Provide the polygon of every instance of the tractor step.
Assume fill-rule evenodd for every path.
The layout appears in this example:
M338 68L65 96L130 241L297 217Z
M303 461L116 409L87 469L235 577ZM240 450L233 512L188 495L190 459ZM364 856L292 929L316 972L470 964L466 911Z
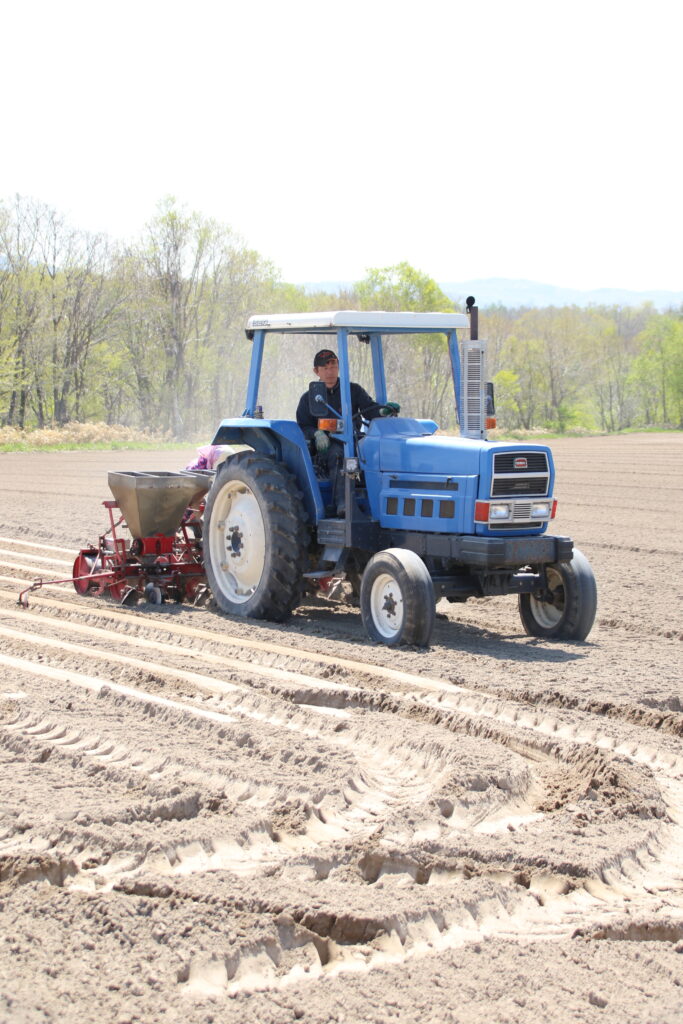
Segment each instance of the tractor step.
M379 542L379 524L375 521L368 518L355 518L348 524L346 519L321 519L317 526L317 540L320 545L334 551L349 547L354 547L370 551L377 550ZM347 525L350 526L350 539L347 534Z

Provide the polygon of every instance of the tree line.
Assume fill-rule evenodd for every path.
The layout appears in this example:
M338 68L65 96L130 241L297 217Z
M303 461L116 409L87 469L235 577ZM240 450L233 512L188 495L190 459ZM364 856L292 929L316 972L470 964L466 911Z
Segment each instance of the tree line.
M272 263L253 250L227 226L185 209L171 198L162 201L137 242L127 244L71 227L58 212L39 201L18 197L0 204L0 425L28 429L85 420L133 426L183 439L210 436L220 419L242 413L251 349L244 327L250 313L347 308L452 312L458 308L432 278L406 263L371 271L348 291L312 294L282 280ZM505 430L619 430L654 426L683 428L683 309L659 312L650 305L529 309L494 306L481 310L480 334L488 339L488 369L495 383L499 425ZM385 355L391 393L408 415L435 419L446 430L455 426L450 368L444 340L430 336L389 338ZM320 339L288 337L270 341L266 352L260 399L267 415L292 418L297 399L311 377L312 357ZM353 342L351 350L352 375L371 390L368 346Z

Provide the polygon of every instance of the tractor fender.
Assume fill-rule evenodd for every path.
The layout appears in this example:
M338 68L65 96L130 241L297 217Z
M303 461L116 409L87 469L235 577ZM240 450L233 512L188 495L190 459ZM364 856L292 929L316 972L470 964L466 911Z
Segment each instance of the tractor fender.
M211 444L244 445L285 465L294 476L302 493L305 510L309 521L314 524L324 517L324 507L307 442L299 425L293 421L241 417L221 421Z

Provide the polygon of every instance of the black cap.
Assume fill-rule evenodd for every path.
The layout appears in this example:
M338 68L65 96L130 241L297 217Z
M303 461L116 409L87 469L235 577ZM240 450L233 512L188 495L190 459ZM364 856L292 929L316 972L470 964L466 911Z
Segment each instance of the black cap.
M328 349L323 349L318 351L314 358L314 367L324 366L333 360L337 361L337 357L336 353Z

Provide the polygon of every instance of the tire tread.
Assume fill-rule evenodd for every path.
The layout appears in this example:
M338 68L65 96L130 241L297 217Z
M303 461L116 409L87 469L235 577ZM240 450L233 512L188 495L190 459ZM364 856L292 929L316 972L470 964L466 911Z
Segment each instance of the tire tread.
M305 513L300 492L291 474L285 467L268 456L252 451L245 451L236 454L221 467L212 489L217 494L222 484L234 478L235 470L247 477L244 482L257 494L261 494L267 509L264 525L266 529L269 569L267 582L260 582L253 596L243 604L233 604L222 592L219 586L212 586L213 571L208 560L209 545L205 544L205 553L207 577L215 600L221 610L242 616L279 622L286 621L298 603L301 590L301 582L307 559L308 533L305 523ZM210 532L213 503L210 492L206 512L206 533Z
M565 606L564 613L558 623L552 628L545 627L536 620L530 594L522 594L519 598L519 611L523 626L527 635L551 639L584 641L591 631L597 611L597 588L595 578L589 561L578 548L574 548L571 561L567 563L557 563L550 567L559 572L563 580L565 595Z
M360 592L361 613L366 630L371 639L390 645L409 644L423 647L428 646L435 621L435 598L432 580L424 563L418 555L408 549L392 548L378 552L368 562L361 579ZM374 580L384 572L393 575L402 590L404 614L403 622L395 637L389 640L379 632L374 623L371 611L371 591Z

